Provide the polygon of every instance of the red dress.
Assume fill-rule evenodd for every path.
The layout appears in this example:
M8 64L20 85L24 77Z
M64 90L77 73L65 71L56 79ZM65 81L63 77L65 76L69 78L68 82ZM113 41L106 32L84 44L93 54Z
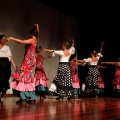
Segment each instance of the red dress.
M100 88L104 88L104 82L102 78L99 70L98 71L98 87Z
M44 57L40 55L36 57L36 64L35 73L36 81L35 86L43 85L43 87L48 87L48 79L45 73L43 64L44 58Z
M120 89L120 66L116 65L115 75L113 80L114 88L115 89Z
M77 67L76 62L72 61L70 61L70 75L72 76L70 76L72 80L72 84L73 88L80 88L80 81L76 67L76 65Z
M25 46L26 52L25 50L25 55L21 65L20 69L12 74L13 80L10 85L10 87L16 90L21 91L34 91L35 89L35 79L36 81L34 74L32 72L34 66L36 62L35 52L36 48L36 42L32 43L34 44L27 45Z

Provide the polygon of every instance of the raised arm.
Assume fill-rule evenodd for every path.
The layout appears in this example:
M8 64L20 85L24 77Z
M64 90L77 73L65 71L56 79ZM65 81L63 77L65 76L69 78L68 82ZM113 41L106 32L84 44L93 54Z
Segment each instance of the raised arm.
M34 24L34 26L38 32L38 37L36 38L37 40L37 44L40 45L39 34L39 25L38 24Z
M37 30L39 33L39 25L38 24L34 24L34 28L35 26Z
M101 62L102 66L104 64L116 65L116 62Z
M72 43L72 47L74 47L74 39L70 39L70 40Z
M102 53L104 42L101 42L100 52L98 53Z
M11 37L7 38L8 41L12 41L22 44L33 44L36 38L32 38L25 40L18 39L16 38Z

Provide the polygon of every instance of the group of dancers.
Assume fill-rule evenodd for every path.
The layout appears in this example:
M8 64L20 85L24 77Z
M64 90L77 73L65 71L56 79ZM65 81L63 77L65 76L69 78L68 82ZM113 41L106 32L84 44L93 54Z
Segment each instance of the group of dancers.
M77 65L88 65L89 67L88 72L86 78L86 82L85 86L84 93L88 95L92 93L95 97L99 94L100 90L104 90L104 82L101 77L99 70L99 68L104 68L104 66L99 66L98 63L100 58L103 57L102 52L104 42L101 42L101 47L99 53L96 53L96 51L93 51L87 59L79 60L77 60L77 55L75 54L74 41L73 39L69 40L71 41L71 46L69 49L69 42L65 41L62 42L61 46L61 50L42 49L42 47L38 46L39 40L39 26L38 24L34 24L29 31L29 38L25 40L18 39L13 37L9 37L7 38L4 34L0 34L0 101L4 96L4 95L9 88L11 88L18 93L19 99L19 100L15 103L20 104L24 102L29 103L34 102L34 104L36 100L36 96L37 92L40 96L40 100L42 98L46 98L45 94L43 93L50 93L50 95L54 95L59 96L55 99L58 100L62 99L66 96L68 100L72 99L74 95L79 95L81 91L80 86L80 79L77 70ZM44 67L43 65L44 59L48 58L55 57L55 55L59 55L59 67L58 65L57 73L49 89L48 86L48 78L45 73ZM5 45L6 41L11 41L16 42L20 44L25 44L25 51L24 58L20 67L21 68L17 68L12 57L12 55L10 49L7 45ZM113 62L103 62L100 64L111 64L116 66L116 73L113 81L114 87L119 93L120 87L120 57L117 61ZM44 57L40 54L43 52L47 52L51 53L51 56ZM13 66L15 71L12 74L11 69L11 63ZM9 80L12 75L13 80L9 85ZM35 65L35 74L33 74L33 69Z

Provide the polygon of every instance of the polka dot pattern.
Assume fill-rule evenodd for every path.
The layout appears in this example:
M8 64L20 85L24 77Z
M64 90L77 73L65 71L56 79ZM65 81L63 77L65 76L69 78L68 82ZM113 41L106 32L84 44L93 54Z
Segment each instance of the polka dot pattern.
M96 95L97 94L99 93L98 84L98 70L97 66L90 66L88 70L88 74L86 78L86 84L87 82L86 91L88 93L95 91L96 91Z
M65 96L69 97L73 95L73 94L72 80L70 78L70 68L68 63L60 63L58 69L57 73L53 82L53 84L54 82L57 87L57 91L54 92L58 94L57 95L61 96Z

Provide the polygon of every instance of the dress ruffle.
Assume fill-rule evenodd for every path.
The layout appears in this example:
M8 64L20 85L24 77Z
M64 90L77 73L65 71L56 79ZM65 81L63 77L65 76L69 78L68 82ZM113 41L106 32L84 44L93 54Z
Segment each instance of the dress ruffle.
M35 83L28 83L20 82L15 80L14 79L10 85L10 87L19 91L34 91L35 89Z

